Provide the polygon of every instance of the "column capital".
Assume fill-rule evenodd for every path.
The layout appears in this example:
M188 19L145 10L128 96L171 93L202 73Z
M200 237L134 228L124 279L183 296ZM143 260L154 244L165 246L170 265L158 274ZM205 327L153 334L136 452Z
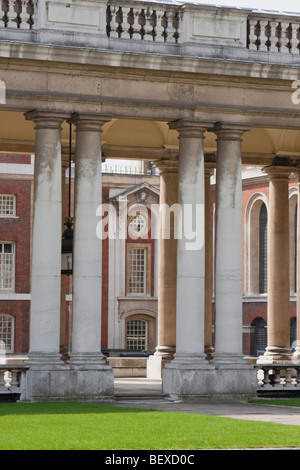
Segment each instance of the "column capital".
M165 174L178 174L178 155L174 156L174 158L166 159L168 158L163 158L159 160L154 161L153 163L155 167L159 170L160 175Z
M208 130L213 127L213 124L209 122L205 122L193 120L188 120L180 119L175 121L168 123L169 128L172 130L177 130L180 136L193 137L198 137L203 138L203 134Z
M112 119L112 115L106 115L95 113L80 113L76 112L71 115L71 117L68 122L75 125L77 130L97 131L101 130L102 126L107 122L108 122Z
M217 122L213 127L212 131L217 135L217 140L237 140L241 141L242 137L242 135L246 132L251 130L251 126L247 125L235 124L230 124L219 122Z
M61 129L61 124L69 118L70 114L64 112L52 110L42 110L34 109L24 113L26 120L34 121L36 125L34 129L40 129L44 128L47 129L51 128L56 129Z
M296 167L294 167L287 165L281 165L271 164L271 165L263 167L262 172L266 173L269 177L270 179L279 178L289 178L289 177L292 173L297 172L300 176L300 169Z

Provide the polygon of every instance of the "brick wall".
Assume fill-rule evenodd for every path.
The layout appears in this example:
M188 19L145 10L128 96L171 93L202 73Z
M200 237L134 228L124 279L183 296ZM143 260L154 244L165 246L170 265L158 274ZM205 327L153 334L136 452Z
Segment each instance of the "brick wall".
M0 241L7 241L15 243L15 288L14 293L19 294L30 294L30 270L31 248L31 191L32 183L30 179L19 179L13 178L0 178L0 194L12 194L16 196L16 217L10 218L0 218ZM9 314L13 316L15 322L14 353L27 353L29 340L29 326L30 304L30 300L0 300L0 314ZM22 163L31 163L25 159L29 156L24 155L24 162L22 158ZM5 163L14 163L10 160L6 159Z

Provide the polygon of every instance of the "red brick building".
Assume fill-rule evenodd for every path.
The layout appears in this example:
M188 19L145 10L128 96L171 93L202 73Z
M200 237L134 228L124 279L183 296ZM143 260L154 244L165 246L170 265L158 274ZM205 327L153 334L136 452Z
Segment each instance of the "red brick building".
M133 232L127 231L126 239L121 241L104 238L102 244L102 325L101 329L102 349L113 355L129 349L154 351L156 345L157 331L157 242L155 234L149 231L149 226L144 237L133 236ZM31 155L19 154L0 154L0 344L2 353L8 358L25 358L29 348L30 283L31 240L34 160ZM268 199L268 180L256 167L244 167L243 183L244 245L243 328L243 353L247 356L258 356L266 345L267 317L267 305L266 284L267 280L266 263L267 246L266 242ZM142 172L138 174L107 173L103 173L103 203L113 205L119 214L121 202L125 197L128 211L126 221L135 230L144 232L142 214L129 212L142 197L151 223L149 206L159 202L159 176ZM290 275L291 297L290 307L291 345L295 337L296 313L295 309L296 237L293 229L296 225L297 189L296 179L290 179ZM62 308L61 339L62 350L69 348L72 313L72 298L71 277L65 277L65 303ZM212 198L214 211L214 175L212 181ZM68 180L65 188L68 195Z

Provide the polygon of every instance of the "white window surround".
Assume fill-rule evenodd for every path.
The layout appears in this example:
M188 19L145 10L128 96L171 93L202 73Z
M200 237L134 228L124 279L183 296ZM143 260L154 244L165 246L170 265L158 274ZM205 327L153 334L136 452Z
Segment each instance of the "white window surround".
M12 218L16 217L16 196L13 194L0 194L0 218Z
M8 314L0 314L0 353L12 353L14 350L14 318L12 315Z
M267 195L261 192L257 192L251 196L247 204L245 212L245 261L244 265L245 273L245 295L256 296L259 292L259 219L259 214L261 206L264 203L268 212L268 200Z
M146 350L147 346L148 324L146 320L139 319L135 319L127 322L126 335L126 349L139 351Z
M7 241L0 241L0 292L6 292L14 291L15 273L15 243Z
M128 261L129 265L129 289L128 293L133 294L146 294L147 270L147 249L142 247L137 247L131 246L128 251L129 257Z

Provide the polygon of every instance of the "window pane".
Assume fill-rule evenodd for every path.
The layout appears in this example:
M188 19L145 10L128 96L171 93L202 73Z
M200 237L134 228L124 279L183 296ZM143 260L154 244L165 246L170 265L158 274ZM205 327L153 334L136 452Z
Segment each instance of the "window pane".
M6 195L0 194L0 216L11 216L15 215L15 196L13 195Z
M129 226L131 230L138 234L139 233L144 231L147 225L146 219L142 216L141 215L137 215L131 219Z
M267 238L268 240L267 233L267 210L265 204L262 204L260 211L259 220L259 293L267 293Z
M14 262L13 243L0 243L0 290L10 290L13 288L14 272Z
M146 292L146 249L142 248L132 248L129 252L129 293L135 293L142 294Z
M146 349L147 343L146 339L147 337L147 322L142 320L132 320L127 323L127 340L126 349L133 350L137 350L141 351Z
M7 315L0 315L0 351L4 351L9 352L13 351L13 319L11 316Z

